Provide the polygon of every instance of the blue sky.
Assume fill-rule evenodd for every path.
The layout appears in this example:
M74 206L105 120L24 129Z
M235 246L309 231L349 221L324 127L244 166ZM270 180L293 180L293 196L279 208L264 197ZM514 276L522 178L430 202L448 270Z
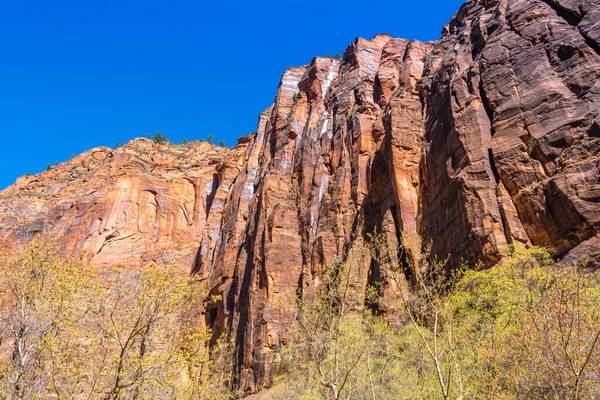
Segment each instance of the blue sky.
M72 0L3 0L0 9L1 34L0 39L0 125L4 137L0 152L0 189L12 184L19 175L42 172L49 163L60 162L93 147L114 145L157 131L165 132L172 141L199 139L213 132L216 142L222 139L234 146L238 137L255 131L258 116L273 101L280 76L287 67L306 64L316 55L341 53L358 36L368 38L383 32L410 39L433 40L439 38L441 30L461 5L462 0L398 1L377 2L346 0L235 0L229 1L185 0Z

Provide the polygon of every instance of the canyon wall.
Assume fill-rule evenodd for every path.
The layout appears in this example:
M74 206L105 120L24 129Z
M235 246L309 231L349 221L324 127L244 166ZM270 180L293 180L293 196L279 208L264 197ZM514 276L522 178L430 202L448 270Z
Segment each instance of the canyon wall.
M188 274L200 258L199 245L218 234L221 210L224 206L230 185L244 165L244 143L230 150L199 142L183 145L159 144L147 139L137 139L113 151L104 147L90 150L60 165L52 166L39 175L22 177L12 186L0 192L0 242L4 248L12 248L26 242L35 234L46 234L56 239L64 250L82 252L89 265L102 270L114 267L135 268L152 263L174 263L182 273Z
M274 104L260 116L256 133L241 139L234 149L224 149L205 143L161 146L141 138L117 150L95 149L35 177L25 177L0 194L0 237L12 246L25 233L46 229L72 250L83 250L97 268L116 264L141 265L150 262L176 262L183 270L198 273L221 300L208 305L207 321L215 339L225 331L235 338L238 384L241 390L253 391L272 384L279 349L287 342L287 324L297 296L307 296L319 284L324 268L352 254L360 269L352 284L361 290L380 282L384 287L381 308L391 289L385 271L362 249L367 234L377 229L394 245L403 244L409 257L417 257L428 242L434 255L492 266L502 258L509 244L548 246L554 256L575 260L584 255L600 259L600 0L473 0L466 2L435 42L425 43L379 35L371 40L356 39L339 59L315 57L309 65L285 71Z

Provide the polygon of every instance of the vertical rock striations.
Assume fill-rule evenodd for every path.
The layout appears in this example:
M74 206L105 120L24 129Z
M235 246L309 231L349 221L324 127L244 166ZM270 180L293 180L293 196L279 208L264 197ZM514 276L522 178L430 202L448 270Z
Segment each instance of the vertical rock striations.
M48 226L72 248L87 251L93 265L104 266L120 261L149 262L164 253L202 276L221 300L208 305L207 321L215 339L227 331L236 341L237 383L242 391L253 391L272 384L279 348L287 343L287 324L297 296L308 296L320 281L324 268L352 253L361 270L351 283L359 293L379 282L385 283L379 312L387 312L385 299L392 290L383 271L362 248L367 233L376 230L407 249L407 257L417 257L425 244L431 242L433 254L492 265L501 259L508 244L547 246L556 256L572 258L585 253L597 256L600 207L600 0L470 0L460 9L436 42L424 43L379 35L371 40L358 39L346 49L342 60L316 57L306 66L287 70L282 77L274 104L260 116L257 133L241 139L238 146L230 151L199 143L181 150L153 150L150 160L133 147L154 148L150 143L136 141L119 151L95 150L81 156L88 175L77 177L77 168L61 166L37 177L25 178L2 193L2 234L7 241L17 238L19 215L34 216L30 226Z
M230 220L220 234L220 249L202 271L224 297L222 303L214 305L217 327L231 329L237 340L240 386L245 391L272 384L272 364L278 348L285 344L286 314L292 308L295 295L306 295L318 282L323 269L354 247L360 248L366 233L376 229L407 248L409 256L418 256L424 242L433 242L432 253L492 265L502 257L508 243L547 245L559 258L598 233L599 222L600 84L599 23L600 4L596 1L492 0L467 2L444 29L441 40L431 43L412 42L380 35L371 40L357 39L346 51L342 61L316 57L309 66L285 72L274 106L261 117L258 133L248 151L248 164L233 186L226 214ZM386 276L365 253L359 259L362 271L355 284L363 288Z

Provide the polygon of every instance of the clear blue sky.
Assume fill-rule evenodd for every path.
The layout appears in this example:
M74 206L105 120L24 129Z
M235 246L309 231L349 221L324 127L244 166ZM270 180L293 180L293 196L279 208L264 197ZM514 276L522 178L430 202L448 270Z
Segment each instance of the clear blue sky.
M375 2L348 0L161 0L35 0L3 0L0 10L1 35L0 42L0 126L3 132L0 160L0 189L12 184L19 175L42 172L49 163L60 162L95 146L111 146L161 130L174 141L202 138L213 132L216 141L224 139L229 146L235 144L238 137L255 131L258 115L273 101L280 76L287 67L306 64L316 55L341 53L357 36L369 38L384 31L395 37L425 40L438 40L442 28L461 5L462 0L403 1L397 0Z

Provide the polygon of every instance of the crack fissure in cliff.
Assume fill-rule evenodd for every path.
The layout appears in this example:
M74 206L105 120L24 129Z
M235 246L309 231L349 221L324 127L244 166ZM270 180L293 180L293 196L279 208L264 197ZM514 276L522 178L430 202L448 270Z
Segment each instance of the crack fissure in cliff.
M503 202L505 200L502 200L502 203L497 205L499 205L499 211L504 235L508 244L512 244L513 242L511 229ZM497 201L499 200L500 196L498 192L498 191L500 187L499 185L496 190L496 195Z
M600 55L600 44L596 42L587 35L579 26L584 16L583 15L579 16L574 12L562 6L554 1L550 0L540 0L547 5L555 12L558 17L562 19L577 30L579 32L587 46L591 48L599 57Z
M255 260L255 247L257 238L259 235L257 231L261 217L264 211L259 205L264 203L264 193L258 193L255 201L254 218L252 222L248 224L244 234L244 240L239 249L237 259L232 285L232 289L237 292L238 317L237 326L235 330L235 349L234 356L236 360L234 364L234 375L232 381L232 388L239 388L244 384L249 382L243 382L242 371L246 368L250 368L254 373L254 367L253 360L245 360L245 354L244 349L246 346L253 347L252 343L246 343L248 334L252 338L252 297L253 289L252 284L254 273L256 267L265 267L262 265L257 265L265 262L261 260ZM239 282L239 270L238 263L245 250L246 256L241 282ZM231 315L229 325L233 332L234 316L235 310L231 310Z
M590 38L580 30L579 30L583 37L586 44L593 50L594 50L597 55L600 56L600 44L595 42L594 40Z
M579 16L572 11L551 0L540 0L544 3L553 9L557 16L564 20L570 25L574 27L577 27L581 21L582 17L583 16Z
M211 190L206 199L206 209L205 211L206 215L207 220L209 215L209 214L220 183L219 175L217 173L213 174L213 179L212 183Z
M489 100L486 95L483 85L481 74L479 71L479 93L483 108L487 115L489 121L490 127L490 134L492 137L495 135L494 122L494 112L492 108ZM491 148L490 151L491 153Z
M491 148L489 148L488 151L489 166L493 174L497 184L501 181L499 172L495 164L495 162L493 152Z

